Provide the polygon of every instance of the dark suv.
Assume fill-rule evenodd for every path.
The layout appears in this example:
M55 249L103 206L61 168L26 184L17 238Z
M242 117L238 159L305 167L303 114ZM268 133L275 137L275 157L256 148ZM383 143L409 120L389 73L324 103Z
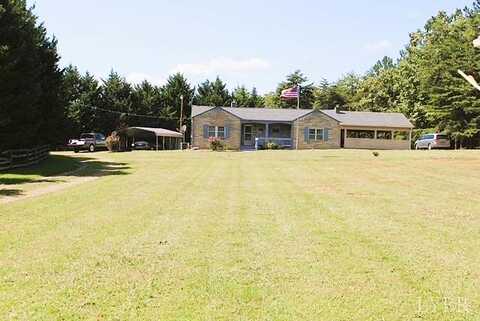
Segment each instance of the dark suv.
M106 149L106 139L104 135L100 133L82 133L79 139L70 139L67 146L72 149L77 153L81 150L86 150L90 152L93 152L98 149Z

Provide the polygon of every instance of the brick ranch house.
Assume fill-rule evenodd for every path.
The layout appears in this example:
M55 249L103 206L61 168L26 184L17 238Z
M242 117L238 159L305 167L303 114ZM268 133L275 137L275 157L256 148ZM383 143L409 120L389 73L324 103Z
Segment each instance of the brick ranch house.
M203 149L209 148L209 137L217 137L223 140L227 148L235 150L261 148L268 142L274 142L285 148L300 149L356 148L363 149L410 149L413 125L402 113L356 112L333 110L249 108L200 106L193 105L192 110L192 124L191 141L193 147Z

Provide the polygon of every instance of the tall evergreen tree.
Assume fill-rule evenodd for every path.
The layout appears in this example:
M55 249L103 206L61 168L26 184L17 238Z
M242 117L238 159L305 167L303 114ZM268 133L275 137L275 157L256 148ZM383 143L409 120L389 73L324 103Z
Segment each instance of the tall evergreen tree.
M62 143L65 122L62 92L62 73L58 66L57 42L55 38L49 38L45 27L37 22L37 18L28 7L25 0L1 0L0 5L0 138L0 149L30 147L46 143L55 144Z
M314 107L320 109L331 109L337 107L345 108L347 103L347 99L342 95L338 89L337 85L329 83L326 79L322 79L322 80L319 86L315 88L314 93Z
M100 98L101 88L100 88L97 80L92 75L87 72L85 75L81 75L77 68L73 66L69 66L64 70L63 85L63 93L65 98L66 104L67 127L68 129L66 133L68 137L72 137L76 136L82 132L86 132L94 130L97 131L104 132L103 128L97 127L97 112L92 107L97 106Z
M174 129L179 129L179 123L181 104L180 96L183 96L184 107L183 114L183 123L189 127L190 123L188 120L191 115L191 103L195 90L191 86L186 78L180 73L176 73L168 78L167 82L162 89L162 109L161 111L163 119L160 120L169 128ZM186 137L189 137L188 132ZM171 119L165 119L167 118L173 118Z
M197 92L194 98L194 104L200 105L213 106L231 106L232 98L229 92L225 83L217 76L213 82L207 80L199 85L197 89Z
M250 93L249 104L252 107L264 107L264 101L262 96L258 95L258 93L256 87L253 87Z
M306 109L313 108L314 98L314 87L313 83L310 83L308 79L300 70L297 70L291 74L287 75L286 80L282 82L278 85L276 91L277 98L271 102L277 106L272 106L270 107L291 108L297 108L297 103L296 99L285 101L280 99L281 92L282 90L296 86L301 86L300 104L300 108L304 108Z
M125 78L112 70L107 79L103 81L99 101L96 107L99 107L103 109L113 111L117 113L106 112L99 109L97 112L98 117L96 121L96 128L101 128L104 133L108 134L122 126L128 125L129 121L128 117L124 117L120 120L122 112L126 114L135 112L132 106L133 90L131 85L127 82Z
M245 87L246 86L241 86L234 89L232 96L233 101L235 106L240 107L256 107L250 105L251 101L251 97L249 92L248 91Z

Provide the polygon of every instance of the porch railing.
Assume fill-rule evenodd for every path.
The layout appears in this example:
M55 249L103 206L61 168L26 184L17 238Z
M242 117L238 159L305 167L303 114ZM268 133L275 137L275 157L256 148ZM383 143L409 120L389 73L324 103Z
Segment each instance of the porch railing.
M264 137L259 137L255 138L255 148L256 150L265 148L267 143L273 143L277 144L280 148L292 148L292 139L290 138L284 138Z

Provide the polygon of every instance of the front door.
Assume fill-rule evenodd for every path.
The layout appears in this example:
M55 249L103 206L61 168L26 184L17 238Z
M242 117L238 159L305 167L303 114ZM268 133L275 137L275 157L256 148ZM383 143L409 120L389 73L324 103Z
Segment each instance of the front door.
M253 146L255 142L254 143L253 126L251 125L244 125L244 132L243 139L244 145L249 146Z
M344 148L345 140L345 129L341 129L340 140L340 147L343 148Z

